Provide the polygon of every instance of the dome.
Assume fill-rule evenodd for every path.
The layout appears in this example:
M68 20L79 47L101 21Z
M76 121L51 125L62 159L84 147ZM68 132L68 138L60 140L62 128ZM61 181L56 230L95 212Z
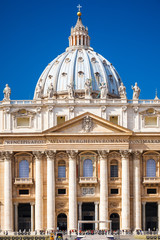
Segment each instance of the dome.
M48 96L49 89L53 91L53 97L58 98L65 97L68 93L68 89L70 85L74 92L74 97L83 97L85 90L85 85L87 80L89 80L91 86L92 92L91 94L93 98L98 98L100 94L100 89L102 85L106 87L106 97L119 98L119 93L118 89L121 84L121 80L120 77L115 69L112 64L101 55L95 52L90 46L90 38L88 34L88 28L83 26L81 18L81 14L79 14L77 22L74 28L71 28L71 34L69 38L69 46L64 53L56 57L45 69L41 75L38 81L35 91L34 98L47 98Z

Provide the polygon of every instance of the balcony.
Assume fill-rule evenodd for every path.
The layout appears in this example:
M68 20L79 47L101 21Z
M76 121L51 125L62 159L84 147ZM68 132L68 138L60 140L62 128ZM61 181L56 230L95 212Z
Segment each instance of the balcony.
M120 183L121 182L121 178L117 177L110 177L110 182L115 183Z
M65 178L58 178L57 177L56 182L60 183L64 183L68 180Z
M33 184L33 179L31 178L15 178L15 180L14 184L18 185L22 184L20 185L26 185L24 184L28 185Z
M159 184L160 182L160 177L144 177L143 180L143 184Z
M97 182L97 177L80 177L79 179L79 183L82 184L96 184Z

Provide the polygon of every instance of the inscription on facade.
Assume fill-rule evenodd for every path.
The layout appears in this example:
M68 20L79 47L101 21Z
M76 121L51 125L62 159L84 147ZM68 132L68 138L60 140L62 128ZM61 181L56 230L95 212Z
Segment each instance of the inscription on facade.
M5 139L4 144L42 144L46 143L46 140L6 140Z

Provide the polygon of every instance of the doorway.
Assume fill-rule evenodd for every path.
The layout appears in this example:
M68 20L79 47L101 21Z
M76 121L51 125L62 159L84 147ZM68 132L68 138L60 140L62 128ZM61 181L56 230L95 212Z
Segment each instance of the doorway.
M58 215L57 218L57 227L59 230L63 230L63 231L67 230L67 218L66 214L62 213Z
M82 220L86 220L90 221L95 220L95 204L92 202L88 202L90 203L83 203L82 206ZM88 230L94 230L95 228L95 224L91 223L84 223L86 224L82 224L82 229L83 231Z
M156 202L152 203L154 202L150 203L146 203L146 230L150 229L152 231L156 231L156 230L158 227L158 206Z
M119 214L115 213L112 213L110 216L110 220L112 220L112 230L115 231L119 230L120 226L119 221Z
M24 204L19 204L18 207L18 230L25 231L23 230L29 231L31 228L31 205L28 203Z

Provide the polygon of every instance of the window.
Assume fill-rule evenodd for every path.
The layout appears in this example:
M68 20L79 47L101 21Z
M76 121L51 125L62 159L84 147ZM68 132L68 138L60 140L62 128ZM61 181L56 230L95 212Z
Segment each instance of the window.
M88 159L86 159L85 161L84 159L83 166L83 177L93 177L93 167L92 160Z
M29 190L27 189L20 189L19 191L19 195L28 195L29 194Z
M156 177L156 164L155 160L151 159L147 160L147 175L146 173L147 177Z
M118 189L111 189L111 194L118 194Z
M110 177L118 177L118 164L117 160L113 160L111 163L110 168Z
M146 116L145 119L145 126L151 126L151 127L159 125L157 123L157 118L158 120L157 116Z
M30 125L30 118L24 117L18 117L17 120L17 127L29 127Z
M65 122L65 116L57 116L57 125L61 124Z
M19 167L19 178L29 178L29 162L26 160L22 160L21 162L20 160Z
M110 116L109 120L113 123L116 124L118 124L118 116Z
M157 189L154 189L150 188L152 189L147 189L147 194L156 194L157 193Z
M58 164L58 178L66 178L66 166L65 161L61 160L63 161L59 161Z
M58 189L58 193L59 195L63 195L66 194L66 189Z

